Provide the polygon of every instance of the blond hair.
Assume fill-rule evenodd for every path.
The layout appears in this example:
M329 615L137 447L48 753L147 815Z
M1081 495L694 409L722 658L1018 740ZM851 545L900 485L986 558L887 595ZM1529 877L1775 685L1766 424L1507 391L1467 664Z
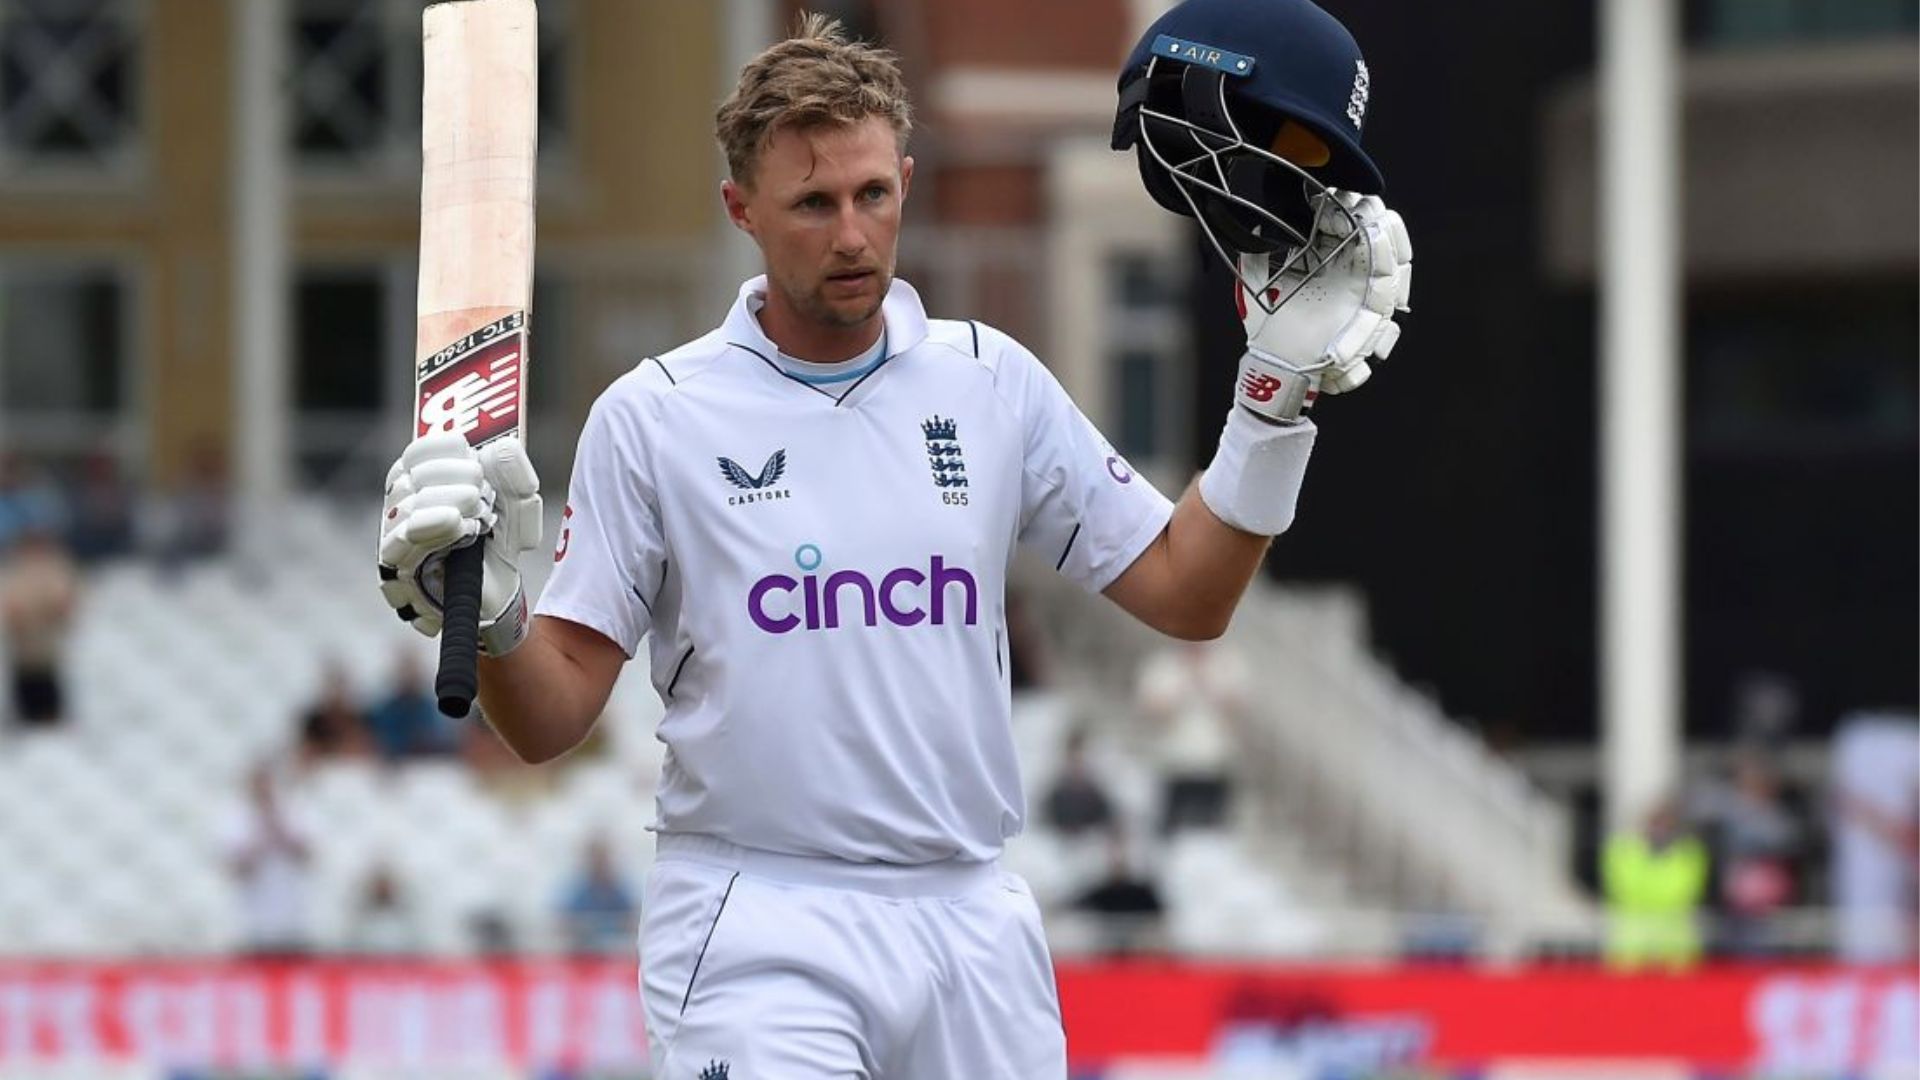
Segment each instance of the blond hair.
M875 116L887 121L903 146L912 125L911 107L895 53L849 38L839 21L816 12L800 17L793 36L764 50L743 68L737 87L716 113L716 138L727 157L730 174L736 183L750 184L759 154L779 130L849 125Z

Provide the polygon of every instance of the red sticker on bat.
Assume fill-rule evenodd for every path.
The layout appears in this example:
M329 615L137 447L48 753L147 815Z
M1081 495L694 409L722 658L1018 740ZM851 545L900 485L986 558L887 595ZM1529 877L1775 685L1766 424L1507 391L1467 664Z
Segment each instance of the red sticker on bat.
M436 432L459 432L473 445L479 446L517 430L519 424L527 337L523 331L511 332L482 344L437 367L418 387L416 436Z

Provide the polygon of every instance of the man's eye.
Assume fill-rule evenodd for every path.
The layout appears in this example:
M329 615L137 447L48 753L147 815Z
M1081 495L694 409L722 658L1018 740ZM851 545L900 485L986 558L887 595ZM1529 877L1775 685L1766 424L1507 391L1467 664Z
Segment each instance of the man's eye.
M883 186L875 185L864 190L862 193L863 198L870 202L875 202L880 201L886 197L888 193L887 189Z
M812 195L802 198L797 205L800 209L815 210L824 208L827 204L823 196L816 195Z

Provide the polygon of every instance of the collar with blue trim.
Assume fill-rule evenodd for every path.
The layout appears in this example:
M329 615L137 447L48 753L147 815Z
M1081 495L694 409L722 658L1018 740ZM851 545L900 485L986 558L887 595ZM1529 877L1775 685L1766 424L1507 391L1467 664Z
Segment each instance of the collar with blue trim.
M883 340L887 343L884 359L914 349L927 338L929 331L927 316L917 291L903 279L895 277L882 304ZM766 275L759 275L744 283L723 324L727 340L757 353L771 362L780 350L766 335L754 313L755 305L749 303L750 298L764 298L768 287Z

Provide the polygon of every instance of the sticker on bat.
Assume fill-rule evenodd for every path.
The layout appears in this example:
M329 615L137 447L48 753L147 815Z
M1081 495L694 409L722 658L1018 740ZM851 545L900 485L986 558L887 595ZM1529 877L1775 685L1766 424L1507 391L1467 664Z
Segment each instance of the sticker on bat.
M458 432L476 447L517 430L522 399L526 338L524 331L489 337L484 343L439 365L418 385L417 436L433 432Z

